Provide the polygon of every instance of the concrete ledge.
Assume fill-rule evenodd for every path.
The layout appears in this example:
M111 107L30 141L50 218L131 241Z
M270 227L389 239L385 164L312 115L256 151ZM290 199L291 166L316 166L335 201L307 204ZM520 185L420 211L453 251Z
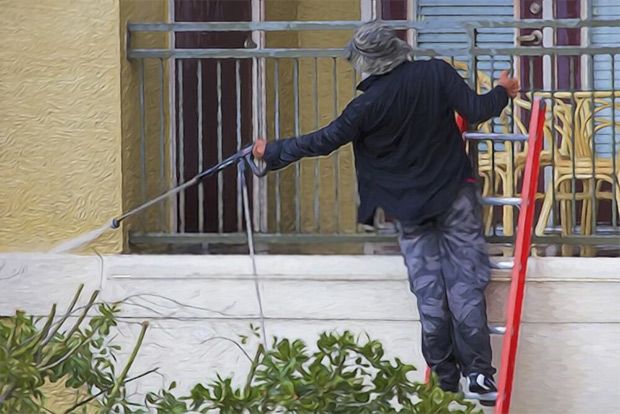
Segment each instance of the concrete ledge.
M171 278L252 276L251 259L246 255L118 255L98 257L94 256L61 255L36 253L0 253L0 265L4 264L0 270L3 274L11 272L8 266L14 269L21 267L54 269L61 270L66 266L70 269L103 264L107 277L125 277ZM406 273L402 259L398 256L359 256L265 255L256 256L259 275L263 277L274 277L287 276L295 278L317 277L326 278L337 276L348 278L362 278L373 277L405 279ZM534 257L529 260L528 279L545 278L588 278L620 280L620 258L582 258ZM497 272L496 276L503 276L506 272Z
M243 379L248 367L245 357L233 344L217 338L236 339L239 334L249 334L249 325L260 321L250 258L246 256L83 256L36 254L1 254L0 259L0 315L13 314L17 307L38 315L47 314L52 303L67 305L79 283L85 283L87 291L101 289L101 299L110 301L125 300L119 327L119 341L129 346L137 335L139 321L149 319L152 323L135 371L159 366L168 380L176 379L183 389L212 378L216 371ZM513 413L617 413L617 386L620 369L620 292L620 259L608 258L530 258ZM399 356L421 368L425 365L419 348L420 332L415 297L410 293L404 264L399 256L257 256L259 286L263 302L267 334L302 339L311 344L322 331L348 329L360 334L364 332L384 342L388 355ZM511 272L496 271L487 291L488 315L491 323L502 324ZM136 392L162 386L161 379L152 378L140 384ZM498 365L502 337L493 337L495 358Z
M0 313L12 313L17 306L38 314L46 314L52 303L62 304L69 301L78 283L84 283L87 290L100 289L102 299L114 301L139 295L153 302L163 295L190 306L174 310L174 315L195 318L256 318L258 313L250 259L245 256L87 256L32 254L0 254ZM391 256L257 256L257 265L266 316L273 319L358 320L389 320L412 321L418 320L417 308L409 289L406 272L401 258ZM620 322L620 310L617 299L620 291L620 259L606 258L531 258L529 268L524 322L541 323L575 322L612 323ZM510 271L495 271L487 292L490 321L501 323L503 319ZM160 299L160 314L138 304L125 307L126 316L149 318L171 314Z

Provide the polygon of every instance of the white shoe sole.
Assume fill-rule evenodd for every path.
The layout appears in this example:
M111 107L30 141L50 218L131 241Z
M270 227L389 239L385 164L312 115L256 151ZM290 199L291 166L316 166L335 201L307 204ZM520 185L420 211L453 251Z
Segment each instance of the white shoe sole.
M495 401L497 398L497 392L482 393L472 393L474 392L463 391L464 397L467 399L486 401Z

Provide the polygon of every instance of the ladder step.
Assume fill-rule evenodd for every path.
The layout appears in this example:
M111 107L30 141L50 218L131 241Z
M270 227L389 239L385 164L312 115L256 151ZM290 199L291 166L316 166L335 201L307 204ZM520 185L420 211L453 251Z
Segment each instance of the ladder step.
M521 134L509 134L487 133L471 132L467 132L463 134L465 139L472 140L481 140L502 141L523 142L528 140L528 136Z
M521 198L515 197L482 197L482 203L486 205L497 206L504 206L506 205L519 207L521 204Z
M491 268L501 270L511 270L514 266L514 262L512 261L497 262L491 261Z
M489 330L490 334L495 335L504 335L506 332L506 327L504 326L493 326L489 325Z

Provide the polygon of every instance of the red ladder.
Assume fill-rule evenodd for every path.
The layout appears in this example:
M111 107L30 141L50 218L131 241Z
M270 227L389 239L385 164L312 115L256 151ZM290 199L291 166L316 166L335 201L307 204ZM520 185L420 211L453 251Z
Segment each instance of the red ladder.
M514 206L520 208L515 244L514 261L510 263L502 262L494 264L495 269L511 269L511 282L506 311L507 318L505 327L490 327L491 334L504 334L499 372L498 392L495 410L495 414L505 414L509 413L515 370L515 366L525 289L525 284L528 259L530 255L532 230L535 213L535 199L537 191L540 161L540 153L542 149L545 118L545 102L537 98L532 106L528 135L510 134L500 134L473 132L463 132L463 139L471 141L511 142L528 142L528 150L524 172L521 197L482 197L483 204L494 206ZM465 131L467 123L459 116L457 123L461 131ZM427 368L426 376L427 382L430 377L430 369Z

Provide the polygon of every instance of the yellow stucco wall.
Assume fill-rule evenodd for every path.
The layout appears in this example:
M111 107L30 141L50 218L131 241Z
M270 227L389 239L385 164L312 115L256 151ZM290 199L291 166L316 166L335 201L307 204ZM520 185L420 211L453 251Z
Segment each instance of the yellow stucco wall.
M139 62L126 60L125 47L126 21L165 21L167 17L166 0L90 0L20 1L0 0L0 37L4 40L0 53L0 182L0 251L46 250L57 243L100 226L119 213L137 205L142 199L140 188L140 118L138 88ZM159 99L161 91L158 60L146 60L145 65L145 130L148 185L147 198L170 186L169 169L168 66L164 61L164 132L165 181L159 179L160 150ZM159 230L169 225L168 215L159 223L159 208L154 208L137 218L124 223L123 231L109 232L82 251L119 252L126 246L126 234L129 229L148 222L149 230ZM135 38L135 46L166 46L166 35L142 35Z
M122 146L123 210L127 211L171 187L170 174L170 159L169 78L169 61L156 59L130 60L126 59L126 51L124 46L121 50L120 66L121 70ZM120 30L121 45L125 45L126 28L128 21L141 22L158 22L167 21L168 10L167 0L120 0ZM138 230L159 231L168 229L170 224L170 203L164 202L141 213L125 222L122 229L126 236L129 231ZM141 64L144 64L144 129L146 169L146 195L142 194L140 110L140 99L139 84ZM132 48L161 48L168 46L168 35L160 33L135 33L132 40ZM163 98L163 155L161 151L161 139L160 110L161 98ZM162 154L164 163L163 180L161 179L160 166ZM163 89L160 77L160 66L163 67ZM125 250L127 246L125 237Z
M121 211L121 143L119 9L118 0L0 0L0 112L0 250L45 250L58 242L99 226ZM110 232L93 245L103 252L120 251L122 241L121 232Z
M100 0L15 1L0 0L0 34L4 45L0 52L0 181L0 251L45 250L59 242L96 228L142 201L140 157L139 62L126 60L125 31L127 21L167 21L166 0ZM168 62L164 61L164 86L159 81L159 60L145 60L145 130L148 185L146 199L154 196L171 185ZM267 20L359 19L359 8L356 0L297 0L284 3L278 0L269 0L266 7ZM352 98L353 73L344 61L338 61L338 108L333 108L332 59L319 59L319 125L325 125ZM130 229L163 230L170 228L170 204L162 209L155 207L133 220L128 220L121 231L107 233L84 251L118 252L126 247L126 234ZM268 34L267 45L286 47L341 47L351 34L347 32L285 32ZM353 231L355 227L352 158L348 147L340 153L341 173L339 185L341 215L339 229ZM334 158L320 160L321 232L337 231L334 214ZM313 61L301 59L299 63L300 85L300 129L305 133L316 127L312 87ZM292 60L282 60L280 66L281 136L294 134ZM315 231L313 199L315 160L300 164L302 192L301 205L303 231ZM295 222L294 197L284 196L282 200L282 231L293 230ZM267 62L268 135L273 138L273 62ZM164 180L160 178L160 144L159 105L162 92L164 105ZM134 37L134 46L167 46L166 34ZM291 194L295 181L294 167L281 173L282 194ZM270 214L275 214L273 187L274 177L270 177Z

